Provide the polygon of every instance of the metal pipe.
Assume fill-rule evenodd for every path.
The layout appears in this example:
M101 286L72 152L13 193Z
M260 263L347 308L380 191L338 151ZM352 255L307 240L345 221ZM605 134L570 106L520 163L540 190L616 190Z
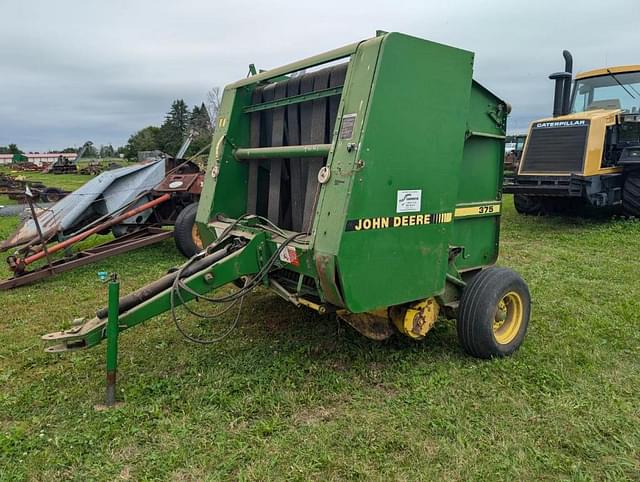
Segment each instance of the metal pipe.
M362 41L357 42L332 50L319 54L257 74L253 75L229 85L228 88L232 89L236 89L240 87L257 83L316 66L321 64L351 56L355 51Z
M107 347L106 366L106 386L105 407L113 407L116 403L116 387L118 342L119 328L118 324L119 320L118 306L119 300L119 280L114 272L108 286L108 318L106 328Z
M148 300L157 294L172 286L178 271L168 274L157 280L123 297L119 302L119 306L118 310L119 314L123 313L143 302ZM183 276L186 278L226 257L231 251L231 245L227 245L226 247L193 263L183 271ZM96 316L101 319L103 319L108 316L108 308L104 308L97 311Z
M562 115L568 114L570 110L571 86L572 75L570 75L564 79L563 95L562 110ZM563 56L565 59L565 73L572 74L573 68L573 61L571 53L567 50L563 50Z
M553 118L563 114L563 103L564 87L565 81L570 83L571 74L566 72L557 72L550 75L548 78L555 81L555 87L553 105Z
M109 228L146 210L154 207L170 199L171 195L167 193L134 209L126 212L121 215L116 217L111 220L99 225L59 243L52 246L47 250L49 254L54 253L85 239L90 236L98 232ZM27 265L36 261L44 257L45 253L41 251L31 256L24 258L20 264Z
M239 148L234 150L234 155L237 160L269 159L276 158L291 158L314 157L327 157L332 145L330 144L312 144L310 145L300 145L273 147L251 148Z
M52 261L48 250L46 241L44 238L41 228L33 202L30 190L26 195L26 199L30 209L34 223L36 227L39 241L40 240L43 252L48 264L49 270L52 270ZM16 267L22 267L25 265L17 264Z

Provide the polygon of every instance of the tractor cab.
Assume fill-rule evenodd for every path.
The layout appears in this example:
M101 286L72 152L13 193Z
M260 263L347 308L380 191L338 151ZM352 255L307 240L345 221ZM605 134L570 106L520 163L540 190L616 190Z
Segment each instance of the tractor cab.
M582 211L592 208L622 209L628 214L636 216L640 215L640 183L640 65L609 67L578 73L572 82L572 56L565 50L565 71L552 74L549 78L555 81L555 92L552 117L532 122L519 166L515 174L505 178L504 192L514 194L515 208L522 214L544 214Z

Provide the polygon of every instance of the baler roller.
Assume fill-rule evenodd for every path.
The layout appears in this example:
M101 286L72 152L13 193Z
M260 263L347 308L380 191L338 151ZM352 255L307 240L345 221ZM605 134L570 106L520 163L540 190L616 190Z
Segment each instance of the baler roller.
M288 158L294 157L299 158L326 157L329 153L331 148L331 144L312 144L310 145L300 145L256 148L239 148L234 151L234 155L237 160L254 160Z

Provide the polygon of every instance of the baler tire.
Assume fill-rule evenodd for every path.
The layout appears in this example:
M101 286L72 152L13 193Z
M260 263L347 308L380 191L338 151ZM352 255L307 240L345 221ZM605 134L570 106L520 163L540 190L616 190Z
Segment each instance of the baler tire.
M534 197L529 196L521 194L514 194L514 204L516 211L520 214L536 216L543 214L545 211L545 207L543 201Z
M524 280L515 272L507 268L489 267L474 276L464 289L460 300L457 324L458 338L464 350L474 357L486 359L511 355L516 351L524 340L530 316L531 302L529 290ZM499 321L499 313L504 313L504 320Z
M198 203L196 202L185 207L177 216L174 229L174 238L177 249L187 258L191 258L203 248L202 243L197 236L195 221L197 211Z
M64 197L64 193L58 188L53 188L49 187L44 189L40 194L40 198L42 202L49 203L56 203Z
M640 170L636 170L628 173L623 186L622 202L624 213L628 216L640 218Z

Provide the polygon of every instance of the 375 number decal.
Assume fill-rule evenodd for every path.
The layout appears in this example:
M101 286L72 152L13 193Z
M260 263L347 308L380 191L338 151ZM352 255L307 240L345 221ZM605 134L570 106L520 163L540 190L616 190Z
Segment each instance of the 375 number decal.
M495 205L487 205L483 206L479 206L478 209L478 213L481 214L493 213L494 211Z

